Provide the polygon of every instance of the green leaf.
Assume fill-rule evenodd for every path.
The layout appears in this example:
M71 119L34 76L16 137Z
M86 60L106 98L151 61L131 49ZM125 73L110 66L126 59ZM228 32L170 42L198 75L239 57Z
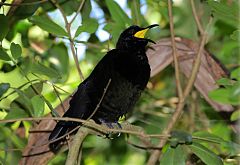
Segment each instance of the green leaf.
M53 69L50 68L43 65L39 63L36 63L32 65L31 72L47 76L50 78L61 78L61 77L58 73L58 72Z
M10 88L10 84L8 83L1 83L0 86L0 97L2 97L2 95L6 92L8 92L6 91Z
M58 36L68 36L67 32L60 26L48 18L44 16L37 16L37 15L32 17L28 20L31 22L37 25L44 30L50 33L54 34Z
M128 1L129 5L131 9L131 13L132 19L134 23L135 24L140 25L147 24L143 14L141 14L141 5L140 0L135 0L131 1Z
M239 154L240 152L240 145L236 143L229 141L231 142L227 141L223 141L221 144L221 145L224 149L228 151L228 156L235 156Z
M24 75L27 75L31 70L31 66L32 68L33 62L32 57L26 57L24 58L23 58L21 66L22 71Z
M3 50L4 49L0 47L0 59L3 60L7 61L11 61L11 59L7 53Z
M160 163L162 165L185 165L186 154L185 153L182 146L180 144L179 146L175 148L169 147L163 155Z
M210 165L223 165L223 162L220 157L210 150L204 146L199 143L193 142L192 145L188 145L188 146L196 156L198 156L205 164Z
M27 112L20 108L11 108L10 112L8 113L4 119L6 120L8 119L12 119L23 118L28 117L30 116L26 113Z
M229 89L224 88L223 90L222 88L220 89L214 90L209 92L208 94L211 99L218 102L222 103L229 104L229 99L230 93Z
M236 79L240 81L240 67L238 67L238 68L234 70L231 72L231 76L229 76L233 79Z
M238 111L234 111L231 116L230 120L232 121L236 121L236 120L240 119L240 110L236 110Z
M225 140L222 139L222 138L214 134L212 134L208 132L202 131L197 131L199 132L195 132L194 131L193 136L197 137L193 139L195 140L194 141L198 140L199 141L206 141L204 142L208 141L211 141L216 143L220 143ZM200 137L199 139L197 138ZM205 139L207 140L202 140Z
M234 81L228 78L222 78L218 80L217 79L217 83L218 85L231 86L233 85Z
M82 11L81 14L82 20L84 20L89 19L91 11L92 11L92 6L91 1L85 1L84 5L81 11Z
M122 28L119 24L111 22L109 23L107 23L104 28L104 30L109 31L107 32L111 33L113 40L114 44L116 44L121 32L122 32L123 28L123 26Z
M96 19L88 18L90 19L86 19L86 21L83 21L82 26L79 26L75 34L75 38L76 37L82 32L94 33L97 29L98 27L98 23Z
M128 26L132 25L132 22L127 15L115 1L111 0L106 0L106 3L111 15L113 20L118 24L122 26L120 27L126 28L124 27Z
M239 11L239 6L237 1L232 1L232 3L227 3L222 1L218 1L208 0L208 4L209 4L213 12L213 15L219 19L237 28L240 20L238 15Z
M42 96L37 95L35 96L32 98L31 97L31 102L33 106L34 116L35 117L39 117L43 116L44 110L44 100L40 97Z
M63 43L59 43L61 44L53 45L52 48L49 50L48 55L48 60L50 63L50 67L54 69L60 73L62 77L61 80L61 82L66 81L68 77L69 71L69 58L67 48Z
M236 30L233 32L234 33L230 35L231 39L238 41L240 40L240 30Z
M238 81L230 88L229 89L230 92L228 93L230 93L229 100L231 104L235 105L239 105L240 101L240 82Z
M31 117L33 116L33 109L31 101L27 95L22 91L16 88L15 90L18 94L21 101L22 104L23 102L24 106Z
M2 41L5 37L7 34L9 29L8 24L8 20L7 16L6 16L2 14L0 14L0 20L1 24L0 33L0 41Z
M22 52L21 46L19 44L11 43L10 49L11 51L11 53L14 59L17 59L21 56Z

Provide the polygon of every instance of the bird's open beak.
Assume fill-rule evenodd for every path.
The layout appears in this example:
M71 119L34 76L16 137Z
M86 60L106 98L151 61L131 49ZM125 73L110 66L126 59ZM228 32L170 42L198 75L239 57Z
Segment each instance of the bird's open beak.
M139 31L134 34L134 37L139 38L144 38L147 31L152 28L160 25L156 24L154 24L149 26L145 28L143 28L143 29ZM155 42L149 39L146 39L149 41L155 43Z

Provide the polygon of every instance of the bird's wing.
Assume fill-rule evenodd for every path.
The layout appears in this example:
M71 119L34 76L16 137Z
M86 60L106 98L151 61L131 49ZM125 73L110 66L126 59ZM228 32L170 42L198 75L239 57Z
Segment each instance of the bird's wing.
M113 63L114 57L114 53L108 52L96 66L90 75L85 81L80 84L77 91L74 95L70 102L70 107L68 111L64 114L64 117L72 117L76 118L87 119L93 112L103 94L104 90L104 89L107 85L110 78L113 73L114 68Z
M113 68L112 69L113 57L113 53L108 53L108 54L104 56L94 69L88 78L81 83L78 87L78 89L70 101L70 106L68 110L66 112L63 117L70 117L82 119L88 119L88 117L92 114L100 99L103 94L104 89L106 86L111 76ZM79 123L68 121L59 121L49 137L49 141L55 140L60 137L68 133L68 132L72 130L79 125ZM50 144L50 147L52 151L56 151L60 148L60 144L62 140L64 139L60 140Z

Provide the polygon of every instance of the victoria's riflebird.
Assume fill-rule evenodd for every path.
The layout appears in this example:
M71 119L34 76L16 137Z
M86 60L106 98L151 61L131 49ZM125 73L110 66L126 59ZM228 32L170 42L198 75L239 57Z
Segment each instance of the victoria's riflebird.
M144 28L135 25L131 26L122 32L119 38L115 49L109 51L100 61L89 76L78 87L78 89L70 101L70 107L62 117L67 117L83 119L85 120L91 118L98 124L104 123L108 125L112 123L117 123L120 117L132 110L141 93L145 89L150 77L150 67L146 53L146 45L150 42L154 43L151 39L144 38L147 31L151 28L159 25L154 24ZM59 121L49 136L49 141L56 140L65 135L75 128L80 125L80 123L69 121ZM59 140L54 142L49 145L52 151L57 151L61 146L61 142L65 141L65 137ZM108 87L104 95L104 90L108 85ZM96 106L100 104L100 105L96 110Z

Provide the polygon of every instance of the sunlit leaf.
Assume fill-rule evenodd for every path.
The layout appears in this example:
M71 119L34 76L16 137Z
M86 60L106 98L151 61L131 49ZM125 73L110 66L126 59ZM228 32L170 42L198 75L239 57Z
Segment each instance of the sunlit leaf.
M1 83L0 86L0 97L2 97L2 95L6 92L8 92L6 91L10 88L10 84L8 83Z
M60 26L48 18L43 16L38 16L36 15L32 17L28 20L31 22L37 25L44 30L50 33L54 34L58 36L68 36L67 32Z
M219 89L209 92L209 97L212 99L221 103L225 103L227 104L229 103L229 99L230 93L229 89L224 88L220 88L222 89Z
M79 26L76 32L75 37L76 37L82 32L94 33L97 29L98 27L98 23L96 19L88 18L90 19L88 19L85 21L83 21L82 26Z
M21 56L22 52L21 46L19 44L11 43L10 49L11 51L11 53L14 59L17 59Z
M234 111L231 116L230 120L232 121L236 121L236 120L240 119L240 110L236 110L238 111Z
M223 165L223 163L220 157L210 150L204 146L199 143L193 142L192 145L188 145L188 146L196 156L197 156L205 163L209 165Z
M35 117L41 117L43 115L44 111L44 100L40 97L42 96L37 95L35 96L32 98L31 97L31 102L33 106L34 116Z
M7 16L6 16L2 14L0 14L0 20L1 24L0 33L0 41L2 41L5 37L7 34L9 29L8 26L8 20Z
M228 78L222 78L218 80L217 79L217 83L218 85L231 86L233 85L234 81Z
M231 77L232 79L236 79L240 81L240 67L238 67L238 68L232 71L231 73Z
M0 47L0 58L1 60L10 61L11 59L7 53L3 50L4 49Z
M117 23L123 27L126 27L126 25L128 26L132 24L132 22L127 15L115 1L111 0L106 0L106 3L111 15L113 20Z
M161 160L160 163L162 165L185 165L185 162L186 156L182 146L180 144L179 146L175 148L169 147L163 155Z

